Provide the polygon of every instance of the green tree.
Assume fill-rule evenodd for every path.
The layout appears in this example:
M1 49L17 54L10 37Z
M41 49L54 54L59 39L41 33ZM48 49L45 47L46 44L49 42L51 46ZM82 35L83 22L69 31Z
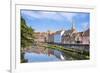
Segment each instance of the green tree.
M27 26L25 21L24 18L21 17L21 24L20 22L21 26L21 31L20 29L21 33L21 37L20 35L21 39L21 63L27 62L26 58L25 60L24 57L25 52L23 51L25 47L27 47L32 46L32 45L34 42L34 37L35 39L34 34L34 30L30 27Z
M34 30L30 27L27 26L25 21L21 16L21 48L26 48L24 47L32 46L32 45L34 42Z

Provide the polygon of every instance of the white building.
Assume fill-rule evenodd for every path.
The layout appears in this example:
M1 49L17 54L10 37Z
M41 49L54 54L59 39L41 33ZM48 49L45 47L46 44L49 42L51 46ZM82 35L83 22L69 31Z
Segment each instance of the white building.
M65 31L66 30L60 30L62 31L57 31L54 35L54 43L61 43L62 41L62 37Z

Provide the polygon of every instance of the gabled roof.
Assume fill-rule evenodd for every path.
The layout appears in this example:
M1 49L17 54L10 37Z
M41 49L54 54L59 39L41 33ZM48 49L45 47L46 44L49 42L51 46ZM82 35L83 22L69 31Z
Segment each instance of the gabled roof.
M83 32L79 32L80 36L89 36L90 34L89 35L90 31L88 28L87 30Z

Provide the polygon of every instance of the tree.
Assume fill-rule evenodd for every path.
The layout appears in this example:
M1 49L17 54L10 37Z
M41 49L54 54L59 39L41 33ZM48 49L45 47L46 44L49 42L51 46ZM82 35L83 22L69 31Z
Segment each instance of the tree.
M25 21L24 18L21 17L21 48L26 48L24 47L32 46L32 45L34 42L34 30L30 27L27 26Z

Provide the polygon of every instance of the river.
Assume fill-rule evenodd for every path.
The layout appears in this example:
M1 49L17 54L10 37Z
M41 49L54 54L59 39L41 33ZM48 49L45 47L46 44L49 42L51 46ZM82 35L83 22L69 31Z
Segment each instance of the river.
M29 62L46 62L55 61L59 61L72 60L83 60L88 59L90 58L85 58L87 57L82 54L79 54L75 52L65 51L66 52L62 51L61 51L54 49L47 48L40 46L31 46L33 47L29 48L25 51L24 58ZM43 45L42 43L41 45Z
M32 47L30 48L32 49L29 49L25 52L24 57L27 61L28 59L28 62L42 62L55 61L59 61L64 60L62 53L62 52L57 50L51 49L46 48L38 46L34 46Z

